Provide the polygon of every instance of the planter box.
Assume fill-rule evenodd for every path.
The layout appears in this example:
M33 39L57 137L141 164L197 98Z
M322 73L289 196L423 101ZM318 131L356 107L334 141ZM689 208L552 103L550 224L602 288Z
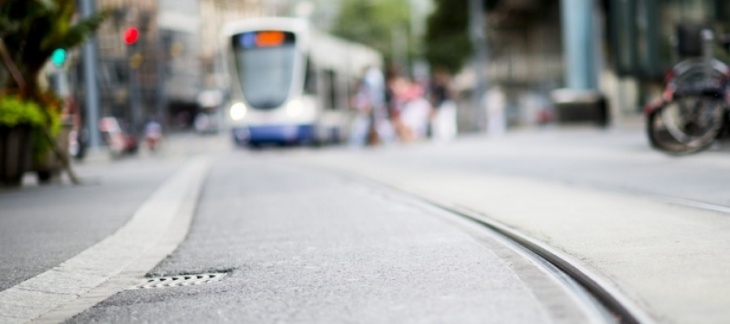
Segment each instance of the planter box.
M25 172L30 170L32 163L32 146L33 142L32 133L32 127L24 125L9 127L0 125L0 186L20 186Z

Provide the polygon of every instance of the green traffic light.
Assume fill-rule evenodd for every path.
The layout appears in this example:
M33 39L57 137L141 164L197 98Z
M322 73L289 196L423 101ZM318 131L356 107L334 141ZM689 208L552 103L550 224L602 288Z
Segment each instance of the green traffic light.
M55 50L54 51L51 56L51 60L53 64L59 67L63 65L66 59L66 50L64 49L60 48Z

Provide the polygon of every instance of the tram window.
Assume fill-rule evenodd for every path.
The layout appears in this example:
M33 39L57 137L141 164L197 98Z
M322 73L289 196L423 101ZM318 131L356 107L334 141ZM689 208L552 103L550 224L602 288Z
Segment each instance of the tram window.
M326 107L331 110L335 110L338 104L337 91L337 74L332 70L325 70L325 74L327 82L327 89L326 98L327 102Z
M285 102L289 93L293 78L294 63L297 52L295 46L295 37L293 33L273 31L262 31L260 32L249 32L233 36L232 41L235 62L243 93L249 105L254 108L271 109L279 106Z
M307 58L306 63L305 80L304 89L305 93L310 94L317 94L317 83L316 72L312 63L311 59Z

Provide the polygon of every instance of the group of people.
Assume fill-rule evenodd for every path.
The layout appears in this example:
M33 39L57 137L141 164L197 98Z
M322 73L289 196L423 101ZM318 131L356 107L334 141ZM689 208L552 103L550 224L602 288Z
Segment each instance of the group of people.
M351 145L374 145L391 143L397 141L410 142L423 140L429 138L436 140L448 140L456 137L456 104L452 101L453 96L449 86L449 73L444 70L437 70L431 80L426 84L414 82L398 73L393 69L389 70L386 77L378 68L371 67L366 70L359 84L358 89L353 99L353 104L359 112L353 127Z

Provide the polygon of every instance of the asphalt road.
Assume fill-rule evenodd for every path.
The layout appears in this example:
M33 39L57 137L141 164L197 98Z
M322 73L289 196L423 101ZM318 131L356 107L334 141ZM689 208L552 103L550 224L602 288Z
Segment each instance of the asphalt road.
M584 323L594 319L592 311L551 276L520 255L484 235L482 230L461 223L455 218L430 212L401 200L395 195L330 173L291 163L291 155L297 151L249 152L238 151L227 156L212 167L189 236L176 252L151 271L151 276L217 272L229 273L222 281L198 286L161 288L124 291L72 319L71 323L185 322L190 323L213 322L330 322L397 323L432 322L483 323Z
M650 150L640 130L555 129L514 132L502 137L466 136L453 143L419 143L360 150L350 148L233 150L214 165L205 186L189 236L176 252L150 272L151 276L214 272L228 273L222 281L198 286L123 291L68 321L77 322L484 322L587 322L594 313L549 274L479 231L454 219L402 200L398 193L358 180L366 177L395 188L488 215L521 232L563 251L606 279L659 322L726 322L730 313L725 306L730 300L730 258L727 254L730 201L725 185L729 179L725 147L678 159ZM104 178L99 186L30 188L19 192L0 192L1 267L10 275L0 276L1 290L54 266L114 232L176 167L189 156L227 151L227 139L191 137L170 141L167 151L170 159L151 156L126 161L91 164L85 169Z
M19 190L0 190L0 274L0 291L4 290L41 273L72 257L111 234L124 224L134 212L148 197L176 168L177 161L153 159L151 160L126 160L113 163L101 163L77 166L77 172L87 184L79 186L63 185L29 186Z

